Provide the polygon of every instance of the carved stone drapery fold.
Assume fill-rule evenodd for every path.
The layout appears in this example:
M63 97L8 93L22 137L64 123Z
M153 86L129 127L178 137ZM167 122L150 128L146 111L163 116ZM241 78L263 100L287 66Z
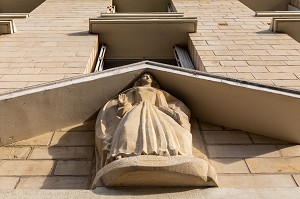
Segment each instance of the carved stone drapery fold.
M134 84L133 88L127 90L105 104L99 113L96 124L96 134L97 174L92 187L103 186L216 186L216 175L214 169L206 160L193 157L192 150L192 138L190 121L190 111L182 102L166 92L159 89L159 85L151 75L146 73Z

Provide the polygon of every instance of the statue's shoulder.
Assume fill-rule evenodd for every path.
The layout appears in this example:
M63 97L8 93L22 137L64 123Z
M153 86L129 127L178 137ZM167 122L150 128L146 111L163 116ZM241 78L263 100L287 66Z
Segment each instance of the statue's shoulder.
M136 86L137 87L133 87L123 92L128 93L140 91L145 91L157 93L158 92L165 92L157 88L152 87Z
M123 93L127 95L129 97L133 96L137 93L145 91L152 92L158 96L158 97L162 97L166 99L167 102L170 102L181 101L166 91L163 90L159 88L151 87L135 86L137 87L133 87L122 92Z

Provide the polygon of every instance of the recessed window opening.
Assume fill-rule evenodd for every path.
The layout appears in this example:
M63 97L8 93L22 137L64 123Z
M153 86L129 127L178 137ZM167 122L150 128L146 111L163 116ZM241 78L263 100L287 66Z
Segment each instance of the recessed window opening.
M288 4L288 9L287 7L288 11L300 11L300 1L298 0L291 0L290 4Z
M29 0L0 0L0 35L7 34L12 34L18 31L15 24L14 19L18 19L25 18L29 17L29 13L45 1L46 0L33 0L35 1Z
M297 0L238 0L242 3L254 11L292 11L293 8L297 8L299 1ZM297 6L295 6L296 4Z
M96 61L95 71L101 71L103 70L104 62L104 58L106 50L106 45L102 45L100 49L100 50L97 62Z
M171 0L112 0L112 7L115 7L115 12L118 13L134 12L138 13L143 12L176 12L176 10Z
M278 17L274 17L273 19L272 17L272 22L270 26L270 30L277 33L284 33L288 35L297 41L300 42L300 18L294 18Z
M5 34L12 34L16 32L17 32L17 31L14 21L11 19L1 19L0 17L0 35Z
M176 61L178 66L181 67L189 69L195 70L195 67L187 50L179 46L174 46L174 53Z
M145 59L125 59L121 60L105 59L104 61L104 65L103 70L105 70L122 66L130 64L136 63L147 60ZM169 59L147 59L148 61L152 61L162 63L176 66L176 61L174 58L173 60Z
M197 26L197 18L191 17L171 17L153 18L149 17L141 18L129 18L100 17L101 18L90 19L90 32L98 34L99 36L100 51L95 70L100 71L146 60L179 66L191 69L194 69L191 59L188 52L188 33L192 33L196 32Z
M134 18L138 19L143 18L159 18L176 17L183 17L184 15L184 13L175 12L169 13L169 12L151 13L145 13L147 12L141 13L111 13L107 12L109 13L101 13L100 17L103 18L116 18L114 19L120 18L118 19L127 18Z
M174 8L171 4L167 4L168 13L169 12L174 12Z
M101 45L101 46L98 59L95 68L94 72L105 70L122 66L139 62L147 60L166 64L194 70L195 68L188 52L186 48L175 45L173 49L174 53L174 57L166 59L155 58L149 59L143 58L129 59L131 58L125 59L115 59L107 58L106 59L105 54L108 49L107 49L106 45Z
M0 0L0 14L3 13L29 13L32 11L44 2L46 1L44 0Z

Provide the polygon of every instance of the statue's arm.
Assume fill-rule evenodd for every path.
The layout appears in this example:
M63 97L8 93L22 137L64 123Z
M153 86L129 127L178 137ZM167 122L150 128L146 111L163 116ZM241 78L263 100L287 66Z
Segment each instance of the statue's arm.
M163 98L165 99L165 103L158 103L160 104L159 109L174 119L177 123L183 127L188 130L190 130L190 111L184 103L170 95L166 93L161 92L158 96L159 99Z
M189 119L190 121L190 112L188 108L180 101L177 101L177 103L175 103L175 106L171 108L176 114L176 117L179 124L186 129L190 131L190 126L191 128L190 124Z
M177 123L182 124L181 119L180 121L179 113L178 113L174 110L170 109L172 108L162 106L157 108L159 108L159 110L160 110L174 119Z
M117 112L118 117L122 117L132 108L132 104L129 103L128 98L126 94L120 94L118 97L118 103L119 105L118 110L118 114Z

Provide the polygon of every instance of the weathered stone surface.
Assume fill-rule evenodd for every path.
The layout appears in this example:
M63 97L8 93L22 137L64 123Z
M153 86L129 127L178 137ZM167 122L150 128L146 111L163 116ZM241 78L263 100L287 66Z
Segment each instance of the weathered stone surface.
M222 130L224 129L220 126L204 122L201 122L200 124L201 130L211 130L209 131L216 130Z
M57 132L55 133L51 142L51 146L93 146L94 144L94 132L92 131L87 131L75 132L69 131L71 132Z
M133 85L131 89L129 89L110 100L102 107L98 115L96 123L96 146L98 162L102 162L102 167L117 159L134 156L145 155L172 156L178 156L183 155L192 156L192 139L190 119L191 115L189 108L181 101L165 91L159 89L159 84L150 73L144 73Z
M193 147L192 152L193 156L200 158L207 159L207 153L205 147L204 141L201 135L202 132L200 130L197 122L193 117L191 120L191 131L193 139L192 140Z
M54 162L50 160L40 160L36 161L32 160L5 160L0 162L0 175L3 176L42 176L40 175L46 176L50 174L51 174L52 169Z
M74 175L72 176L88 175L91 171L91 162L89 161L73 161L69 160L71 161L58 161L54 172L54 175Z
M300 89L299 72L299 49L299 45L291 38L284 34L257 34L257 32L267 30L270 19L253 17L253 12L238 1L225 1L217 1L198 2L174 1L177 10L182 11L188 14L198 15L200 22L197 26L201 32L189 35L192 41L192 50L196 49L192 56L202 56L207 72L216 72L221 73L225 76L250 79L254 77L264 79L258 81L279 86L291 87ZM5 69L1 71L7 75L12 75L21 68L20 75L28 74L32 77L42 70L46 73L56 74L54 68L62 68L59 72L66 71L66 68L75 68L70 71L77 71L76 67L84 69L86 62L82 61L73 62L71 55L75 54L65 52L76 52L76 56L83 56L87 58L90 53L92 44L84 44L84 41L93 40L97 37L96 35L86 36L84 30L74 30L74 28L82 29L83 26L86 30L86 19L92 14L98 17L100 10L105 8L95 8L87 3L95 5L100 3L98 1L92 0L88 2L80 3L81 9L88 10L88 12L83 11L78 8L75 0L71 6L67 1L54 0L56 1L47 1L44 7L35 10L29 21L18 21L18 27L21 26L22 32L14 37L1 36L1 51L12 51L1 55L10 55L14 59L8 59L8 57L1 57L0 62L0 67L15 67L16 69ZM8 91L7 87L13 89L23 87L34 84L31 82L17 82L18 78L16 78L16 82L1 82L0 87L3 87L0 92ZM297 146L280 149L280 154L286 157L299 156ZM253 141L260 144L281 143L251 136ZM46 25L52 27L35 27L38 26L45 26L38 20L44 20L44 16L50 21ZM258 192L254 190L250 191L250 193L241 191L237 194L248 196ZM273 194L277 197L284 198L281 194L275 194L267 190L268 198ZM229 26L217 26L220 21L228 22ZM57 5L61 8L67 8L68 12L61 12L61 9L54 9ZM27 52L25 56L33 59L16 57L14 56L23 56L21 51ZM48 18L54 12L57 18ZM299 79L288 80L288 79L295 76ZM76 15L76 25L72 18ZM208 64L217 65L216 67L209 67ZM45 54L51 56L51 58L46 59ZM285 194L290 194L290 191L284 191ZM287 62L279 61L281 60L292 60ZM244 64L242 67L236 63ZM110 3L104 0L104 4ZM202 55L206 55L205 60ZM0 74L0 79L3 75L4 74ZM70 16L65 19L64 16ZM290 196L286 198L295 198ZM83 21L82 14L85 18ZM70 33L72 36L66 35ZM273 65L283 64L279 66ZM276 75L268 75L273 73ZM222 130L221 126L218 130ZM234 152L233 156L238 152ZM61 59L62 56L66 58Z
M277 147L279 150L282 156L287 157L299 157L300 155L300 145L293 145L295 146L289 145L279 145L281 146L277 146Z
M300 194L300 188L290 188L250 189L242 188L244 189L214 188L201 189L179 188L168 188L134 189L122 188L114 189L100 187L93 191L87 190L8 190L0 192L0 197L8 199L38 199L42 198L49 199L47 198L64 199L68 198L81 199L83 198L88 199L113 199L117 198L124 199L137 199L141 198L146 199L163 199L167 198L182 199L198 198L205 199L218 199L222 198L227 199L234 197L246 199L251 199L255 198L259 199L268 198L280 199L284 198L297 198Z
M31 177L21 178L19 183L17 187L17 189L87 189L88 183L88 178L86 177L65 177L67 176L61 177L56 176L54 177Z
M44 147L40 148L35 148L31 154L29 158L30 159L90 159L93 157L94 153L94 147L47 147Z
M151 186L162 186L166 187L175 186L193 186L191 187L200 186L217 186L217 177L214 168L209 164L207 160L197 158L189 156L171 156L169 157L163 156L145 155L135 156L136 157L122 158L110 163L98 171L93 184L93 188L100 186L115 186L119 187L128 186L140 186L144 187Z
M222 130L224 131L203 131L205 141L209 144L250 144L251 142L251 141L247 133L246 132L238 131L226 131Z
M191 116L189 108L182 102L168 93L159 89L158 83L150 73L144 73L134 84L131 89L125 91L106 103L101 109L96 120L96 130L97 172L93 185L94 187L101 186L217 186L216 174L214 170L208 162L204 151L200 153L201 150L205 149L196 120L193 120L192 132L190 121ZM204 155L204 159L196 158L193 155L193 149L200 157ZM194 144L193 147L192 135L195 135Z
M28 147L0 147L0 159L26 159L31 149Z
M217 173L249 173L249 171L245 162L243 159L231 158L219 158L217 159L211 159L210 161L212 165L216 170Z
M17 177L0 177L0 189L14 189L19 180L19 178Z
M246 175L242 174L244 175L218 175L219 185L220 188L282 188L295 187L297 186L292 178L292 176L290 175L252 175L250 174Z
M88 2L83 2L78 0L71 3L63 1L49 1L45 2L35 9L27 19L18 19L14 20L18 29L20 34L15 34L10 37L6 35L1 36L0 57L1 62L7 63L7 67L10 66L15 68L6 68L2 70L3 80L0 76L0 88L6 86L6 81L10 81L14 83L22 83L22 87L17 87L9 86L10 90L28 86L36 81L45 82L57 79L62 79L69 74L82 74L86 70L89 72L96 54L98 37L97 35L88 35L86 28L86 24L89 17L99 16L100 10L99 1L95 0L91 0ZM81 32L76 35L76 39L71 35L75 32ZM45 18L47 18L47 24L43 23ZM44 73L49 69L48 76ZM74 66L80 61L80 66ZM69 47L68 52L65 51L66 47ZM26 6L20 3L19 7ZM63 67L69 65L68 69ZM17 75L16 71L20 71ZM85 54L80 53L85 52Z
M289 142L282 140L276 139L264 136L251 133L250 134L251 139L255 142L253 143L262 144L286 144Z
M269 145L221 145L217 145L215 146L208 146L208 155L215 158L218 157L222 158L223 157L230 157L234 158L245 157L280 157L280 155L275 146Z
M298 186L300 186L300 175L293 175L293 177L295 180Z
M16 142L10 145L17 146L45 146L49 145L51 139L53 135L52 131L51 133L47 133L39 136L34 137L30 139L24 140L17 142Z
M295 157L293 158L254 158L246 159L246 162L249 167L250 171L253 173L300 173L300 157Z
M75 125L70 126L60 129L60 131L66 132L73 131L77 132L82 131L94 131L95 129L95 120L87 122L84 123L80 123Z

